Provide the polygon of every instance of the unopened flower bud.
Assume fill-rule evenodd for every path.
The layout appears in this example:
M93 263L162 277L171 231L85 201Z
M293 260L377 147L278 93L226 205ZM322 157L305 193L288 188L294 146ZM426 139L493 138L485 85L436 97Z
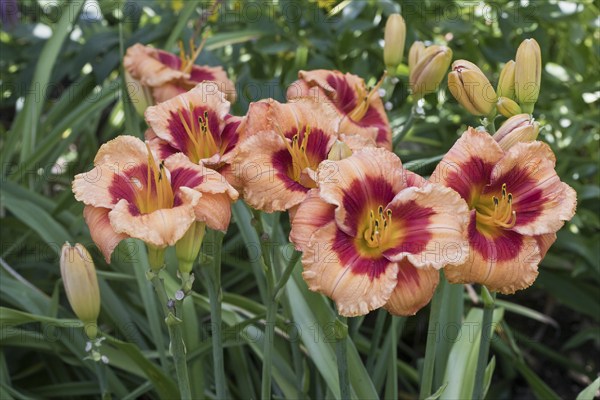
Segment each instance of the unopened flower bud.
M385 28L384 37L385 44L384 45L384 62L390 74L394 75L396 69L402 61L405 43L406 31L405 21L400 14L393 14L388 17Z
M421 98L427 94L437 91L438 87L450 65L452 58L452 50L445 46L433 45L424 50L419 57L417 62L410 71L409 81L412 92L416 99Z
M409 57L408 62L409 70L412 71L416 65L424 51L426 47L425 47L424 43L420 41L415 41L410 48L409 53Z
M509 118L515 115L523 113L518 104L514 101L506 97L499 97L496 105L499 112L505 117Z
M346 158L352 155L352 151L348 145L340 140L336 140L328 154L328 159L334 161L338 161Z
M493 136L503 150L507 151L512 146L520 142L530 142L535 140L539 133L539 123L533 120L530 114L518 114L506 120Z
M504 66L500 73L498 84L496 92L499 97L505 97L514 100L515 98L515 61L510 60Z
M459 103L468 111L472 114L478 116L488 116L495 112L495 108L497 100L496 92L487 78L481 70L474 64L465 60L457 60L452 65L452 70L448 76L448 86L450 91Z
M156 273L163 269L165 264L164 255L165 249L151 245L147 243L148 262L151 270Z
M84 246L78 243L75 246L65 243L62 248L60 260L60 270L68 300L74 312L77 316L85 325L85 331L90 339L94 339L97 334L97 320L100 310L100 296L95 267L91 256Z
M539 95L541 79L541 70L542 66L541 59L541 51L539 46L535 39L525 39L518 48L516 55L515 78L515 88L516 98L522 109L527 113L531 113Z
M149 106L153 106L154 102L150 88L146 86L142 85L140 81L132 77L130 73L125 69L124 72L126 86L129 97L129 100L134 107L136 111L139 115L143 117L146 110Z
M197 258L200 250L205 233L206 226L205 222L195 221L184 235L176 244L176 254L178 261L178 265L179 271L182 276L188 276L192 270L193 264Z

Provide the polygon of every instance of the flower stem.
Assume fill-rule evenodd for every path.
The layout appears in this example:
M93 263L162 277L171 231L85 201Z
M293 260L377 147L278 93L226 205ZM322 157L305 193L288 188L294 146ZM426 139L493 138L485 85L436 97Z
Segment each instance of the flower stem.
M477 367L475 377L474 387L472 397L474 399L483 399L484 393L483 382L489 353L490 341L492 333L491 328L495 303L496 292L490 293L488 289L483 285L481 288L481 296L483 300L483 313L481 331L481 337L477 362Z
M444 287L446 284L446 280L442 272L440 270L440 282L435 292L431 305L430 315L428 327L428 334L426 346L425 360L424 360L419 399L425 399L431 395L435 361L436 352L436 348L438 340L440 312L441 312Z
M413 107L407 119L403 125L401 130L394 136L393 137L393 148L394 150L403 139L409 131L413 125L415 121L416 113L415 108Z
M226 382L224 364L222 337L222 300L221 277L221 250L224 233L210 230L208 233L212 259L211 265L205 266L201 269L205 275L205 282L210 303L210 308L212 327L212 350L213 354L216 394L218 399L222 399L226 398Z
M347 339L348 335L347 318L339 316L336 322L336 355L341 398L343 400L350 399L351 394L347 361Z
M274 341L275 322L277 311L276 291L273 264L272 250L269 246L269 236L264 227L261 212L255 212L254 217L254 225L259 237L266 283L266 292L267 298L265 322L265 330L263 348L263 362L261 386L261 398L266 399L271 399L272 373L272 356Z
M163 309L170 339L170 351L174 361L177 378L181 399L191 399L189 379L187 368L185 344L183 340L182 325L182 321L177 315L176 308L177 302L170 300L167 294L163 279L159 278L159 272L150 271L149 276Z
M266 271L268 303L266 312L265 329L263 355L262 383L261 390L261 395L263 399L271 399L271 385L272 363L272 352L274 343L274 331L277 308L277 302L274 297L274 283L272 273L270 270Z

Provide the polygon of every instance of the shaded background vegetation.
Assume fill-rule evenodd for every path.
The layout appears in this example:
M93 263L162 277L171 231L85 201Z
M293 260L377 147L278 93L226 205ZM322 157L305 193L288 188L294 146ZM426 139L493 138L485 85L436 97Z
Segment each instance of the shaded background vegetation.
M208 28L212 33L197 63L223 66L236 83L239 99L233 111L242 116L250 102L271 96L281 101L300 69L332 68L361 75L371 85L383 74L382 53L383 27L387 14L402 10L408 28L407 49L415 39L449 44L455 56L477 63L495 85L502 63L512 59L521 40L532 37L540 43L543 58L542 87L534 115L542 125L540 137L556 151L559 176L578 191L578 214L558 233L558 240L540 266L540 275L533 287L512 296L499 296L507 310L491 347L497 363L489 398L571 398L597 377L600 361L600 222L599 141L599 24L597 3L590 1L343 1L340 8L331 8L336 2L260 2L224 1L211 16L212 2L158 1L87 2L79 14L76 7L58 2L4 1L0 49L0 149L2 157L0 303L4 308L0 318L0 392L1 398L99 396L93 365L83 359L85 339L65 318L73 318L59 282L58 251L65 240L93 246L81 215L82 205L75 202L69 186L75 174L88 169L100 144L122 133L140 135L144 125L125 96L119 65L124 49L137 42L175 51L177 39L198 39ZM165 337L156 305L143 275L145 259L136 242L123 242L110 266L95 252L102 293L101 329L116 338L104 347L112 366L107 381L119 399L130 393L154 399L170 391L168 360L164 360ZM223 274L229 392L235 397L256 397L260 386L262 304L255 257L247 251L247 240L233 223L225 240ZM397 323L383 311L350 321L351 337L379 396L388 394L387 354L395 354L401 398L415 398L427 331L427 307L415 316ZM424 175L435 166L426 160L444 153L467 126L479 124L453 100L443 83L440 93L426 97L426 118L414 126L398 147L401 158ZM327 377L310 351L282 334L276 338L276 396L293 394L318 398L331 394ZM186 333L196 393L211 393L212 380L207 299L199 294L187 311L195 315ZM283 298L278 326L284 334L299 317L292 308L302 298L311 309L326 302L309 296L297 275ZM391 96L390 122L397 131L411 110L405 74ZM396 353L391 351L386 334L392 323L402 332ZM333 320L330 307L325 315L304 315L323 325ZM301 335L316 335L313 341L322 346L329 334L318 329ZM48 319L40 322L7 309L19 310ZM474 305L465 294L465 311ZM76 16L74 25L69 25L68 12ZM195 290L206 293L198 281ZM444 376L435 376L438 387ZM442 351L450 351L447 339Z

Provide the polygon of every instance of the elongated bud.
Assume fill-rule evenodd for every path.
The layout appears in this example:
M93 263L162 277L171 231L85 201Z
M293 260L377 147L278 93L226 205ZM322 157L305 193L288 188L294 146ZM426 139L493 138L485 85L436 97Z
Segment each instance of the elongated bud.
M412 71L416 65L424 51L426 47L425 46L423 42L419 41L415 41L410 48L409 53L409 57L408 62L409 70Z
M516 55L515 78L515 90L516 98L522 109L526 112L531 113L539 95L541 79L541 68L542 68L540 47L535 39L525 39L518 48Z
M189 275L193 268L193 264L197 258L200 250L205 233L206 226L205 222L195 221L190 227L183 237L176 243L176 254L178 261L179 272L183 275Z
M507 150L514 145L520 142L530 142L536 140L539 133L539 123L535 121L530 114L523 113L514 116L505 121L504 123L493 136L503 150Z
M505 65L501 71L496 92L499 97L505 97L515 101L515 61L509 60Z
M427 94L437 91L439 85L447 71L452 59L452 50L445 46L433 45L424 50L420 55L417 62L410 72L409 82L413 95L417 99L421 98Z
M450 91L459 103L468 111L472 114L478 116L489 116L495 113L495 108L497 100L497 95L492 85L482 71L474 64L465 60L457 60L452 65L452 70L448 76L448 87Z
M384 62L390 74L394 75L397 67L401 64L403 56L406 34L406 28L404 18L399 14L393 14L388 17L385 28L384 37Z
M518 104L514 101L506 97L499 97L496 105L499 112L504 116L508 118L518 114L522 114L522 111Z
M62 248L60 260L60 270L68 300L74 312L77 316L85 325L85 331L90 339L94 339L97 334L97 320L100 310L100 296L95 267L91 256L84 246L78 243L73 246L66 242Z
M143 117L146 110L149 106L153 106L154 102L151 91L149 87L142 85L140 81L132 77L130 73L124 68L125 80L126 86L130 101L139 115Z
M162 270L165 264L164 259L164 255L165 249L154 246L147 243L146 245L147 247L148 259L149 265L152 271L156 273Z
M334 161L338 161L346 158L352 156L352 151L348 145L340 140L336 140L328 154L328 159Z

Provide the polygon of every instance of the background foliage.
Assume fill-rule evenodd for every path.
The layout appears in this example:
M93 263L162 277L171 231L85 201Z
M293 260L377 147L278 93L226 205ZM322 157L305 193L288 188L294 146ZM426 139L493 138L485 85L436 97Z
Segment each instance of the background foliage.
M556 151L559 176L578 191L578 215L567 224L540 267L540 275L534 286L513 296L499 296L505 316L491 345L496 367L488 396L492 398L572 398L597 377L600 363L600 263L599 108L599 33L597 4L591 1L365 1L344 1L334 10L335 1L222 2L217 13L210 16L211 2L187 1L47 2L25 1L4 3L0 48L1 217L0 312L0 398L100 396L93 362L83 360L85 340L67 304L60 280L57 255L64 240L94 246L69 187L74 175L89 168L99 145L121 133L141 135L143 125L125 94L119 66L124 48L138 42L176 51L176 39L198 38L208 28L212 33L197 63L224 66L237 85L239 99L233 110L242 116L250 102L271 96L280 100L300 69L333 68L361 75L372 85L382 74L382 27L388 14L401 9L408 26L407 48L415 39L449 44L457 57L477 63L495 84L502 63L513 58L519 42L532 36L540 43L544 65L541 94L534 115L543 125L540 137ZM110 266L95 252L102 294L101 330L109 335L102 349L111 361L106 381L116 398L167 398L176 391L166 350L167 339L154 296L144 276L145 255L135 240L121 243ZM264 280L257 257L259 247L248 210L239 205L224 244L223 265L224 315L228 388L232 397L258 398L264 323ZM339 397L333 346L335 312L322 296L309 293L296 268L281 297L273 355L275 397ZM383 311L350 320L350 375L356 397L416 398L427 331L428 308L407 319L392 318ZM426 117L407 134L398 150L403 161L422 174L429 174L435 165L427 159L444 154L466 127L479 122L465 113L444 88L437 95L427 96ZM197 280L193 301L186 303L186 339L195 395L214 396L212 385L210 323L205 287ZM441 360L470 338L458 331L462 316L478 310L461 286L447 291L460 306L446 318L438 351ZM397 130L410 111L405 75L391 97L390 121ZM283 230L275 223L279 216L265 217L273 247L282 264L289 261L285 216L281 215ZM464 360L453 358L447 374L460 373ZM433 380L436 389L448 379L439 371ZM397 347L390 336L399 334Z

